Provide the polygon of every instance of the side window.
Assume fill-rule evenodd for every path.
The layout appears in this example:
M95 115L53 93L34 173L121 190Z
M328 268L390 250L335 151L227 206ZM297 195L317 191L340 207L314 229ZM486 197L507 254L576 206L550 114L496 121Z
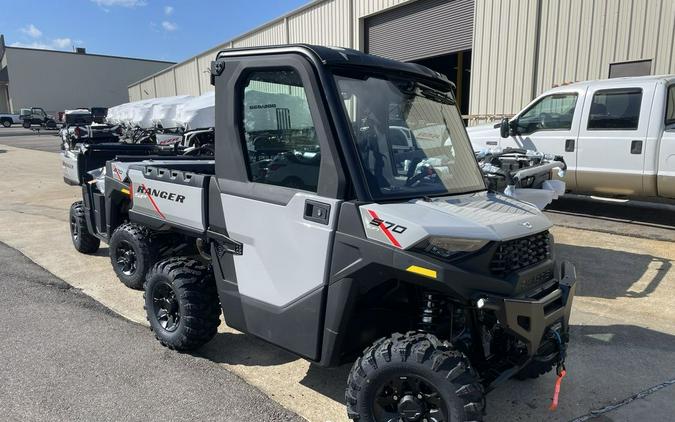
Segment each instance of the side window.
M318 182L320 162L320 149L304 86L298 73L291 69L278 69L252 72L246 79L243 90L243 133L249 160L249 173L251 181L316 192Z
M570 130L571 128L578 96L577 93L561 93L547 96L541 99L521 115L518 120L518 133L523 134L529 134L537 131L548 130Z
M671 85L668 90L666 110L665 121L666 128L670 130L675 129L675 85Z
M587 129L591 130L637 130L639 122L641 101L642 97L642 89L638 88L629 88L627 89L616 89L596 91L593 97L590 109Z

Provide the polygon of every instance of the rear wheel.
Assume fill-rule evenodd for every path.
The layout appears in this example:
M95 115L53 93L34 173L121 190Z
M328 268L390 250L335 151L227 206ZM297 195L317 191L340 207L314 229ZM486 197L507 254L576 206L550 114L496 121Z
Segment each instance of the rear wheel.
M100 246L100 240L90 233L86 223L84 206L82 201L79 201L72 204L70 210L70 217L69 215L71 237L73 244L78 252L89 254L96 252Z
M168 348L182 351L196 349L211 340L215 335L220 322L220 306L214 280L209 269L197 261L189 258L170 258L156 264L148 274L144 289L145 308L150 327L161 344Z
M348 416L352 419L365 422L396 421L418 421L439 422L482 421L483 389L467 358L430 334L410 332L406 334L395 334L389 338L380 339L364 352L363 356L356 361L349 375L346 396Z
M3 119L2 122L2 126L6 128L10 127L12 125L12 121L8 119Z
M154 263L158 255L155 246L152 241L151 233L145 227L130 223L126 223L118 227L112 234L109 246L110 259L114 270L121 282L132 289L142 289L146 274Z

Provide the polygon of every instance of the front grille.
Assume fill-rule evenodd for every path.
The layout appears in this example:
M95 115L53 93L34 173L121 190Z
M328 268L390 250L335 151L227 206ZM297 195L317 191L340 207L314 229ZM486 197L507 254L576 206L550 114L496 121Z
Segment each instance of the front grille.
M490 271L495 275L502 277L507 276L517 271L542 262L551 257L551 248L548 230L537 234L501 243L498 247L490 263Z

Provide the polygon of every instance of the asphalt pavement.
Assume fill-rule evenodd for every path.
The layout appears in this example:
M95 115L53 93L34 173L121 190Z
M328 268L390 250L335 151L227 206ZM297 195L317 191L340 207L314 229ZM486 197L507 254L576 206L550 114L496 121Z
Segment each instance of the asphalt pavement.
M672 240L672 220L667 213L655 218L642 208L633 208L631 204L611 204L611 210L595 211L594 201L574 202L555 202L568 208L553 207L547 214L560 219L551 230L555 237L557 257L576 264L579 283L573 307L567 377L563 383L560 407L555 413L548 410L555 374L549 374L529 382L511 381L489 394L486 421L499 422L552 420L581 422L593 418L598 421L671 420L675 410L675 306L675 244ZM124 288L111 270L106 246L93 256L79 254L72 248L67 225L68 206L82 196L79 188L64 185L58 155L29 149L0 145L0 165L5 175L0 181L0 239L72 286L129 320L144 323L145 319L140 292ZM349 365L331 369L320 368L266 343L221 325L218 336L199 351L200 358L240 377L286 408L313 422L345 421L344 387ZM38 368L49 354L34 353L25 359ZM156 346L157 360L172 359L166 350ZM111 353L107 350L97 350L97 360L106 359ZM4 415L4 390L0 389L0 415ZM34 402L45 401L37 390L32 393ZM0 310L0 321L15 321ZM0 369L6 359L0 351ZM57 324L70 324L68 316ZM154 341L150 332L144 332L149 341ZM97 395L89 405L98 405ZM134 402L135 388L128 401ZM151 365L147 376L152 376L154 369ZM117 419L132 418L123 414ZM621 209L628 206L629 214ZM0 385L4 377L0 371Z
M0 127L0 144L21 148L50 152L61 152L61 141L57 130L38 130L26 129L17 125L8 128ZM0 154L3 149L0 146Z
M3 421L56 420L81 421L125 420L134 421L198 420L227 421L298 421L302 420L232 373L205 359L168 350L160 346L146 328L118 316L97 302L46 271L18 252L0 242L0 339L0 407Z

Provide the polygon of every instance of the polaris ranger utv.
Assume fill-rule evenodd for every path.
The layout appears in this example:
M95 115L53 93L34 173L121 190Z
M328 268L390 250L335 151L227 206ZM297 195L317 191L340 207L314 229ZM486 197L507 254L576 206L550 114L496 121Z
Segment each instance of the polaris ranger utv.
M159 162L122 157L108 161L104 193L93 183L83 183L84 205L72 218L74 244L85 238L109 242L116 272L143 275L147 318L158 340L169 349L188 350L201 346L215 336L222 312L228 326L258 337L325 367L356 360L346 383L347 416L359 421L481 421L487 392L511 377L533 378L556 368L562 373L576 279L573 264L555 262L550 223L535 206L487 190L455 104L451 82L421 65L401 63L346 49L297 45L220 51L211 67L216 99L215 157L199 162L166 159ZM175 234L191 240L196 250L190 255L155 260L163 243L152 240L162 234ZM403 126L415 137L414 147L398 141Z

